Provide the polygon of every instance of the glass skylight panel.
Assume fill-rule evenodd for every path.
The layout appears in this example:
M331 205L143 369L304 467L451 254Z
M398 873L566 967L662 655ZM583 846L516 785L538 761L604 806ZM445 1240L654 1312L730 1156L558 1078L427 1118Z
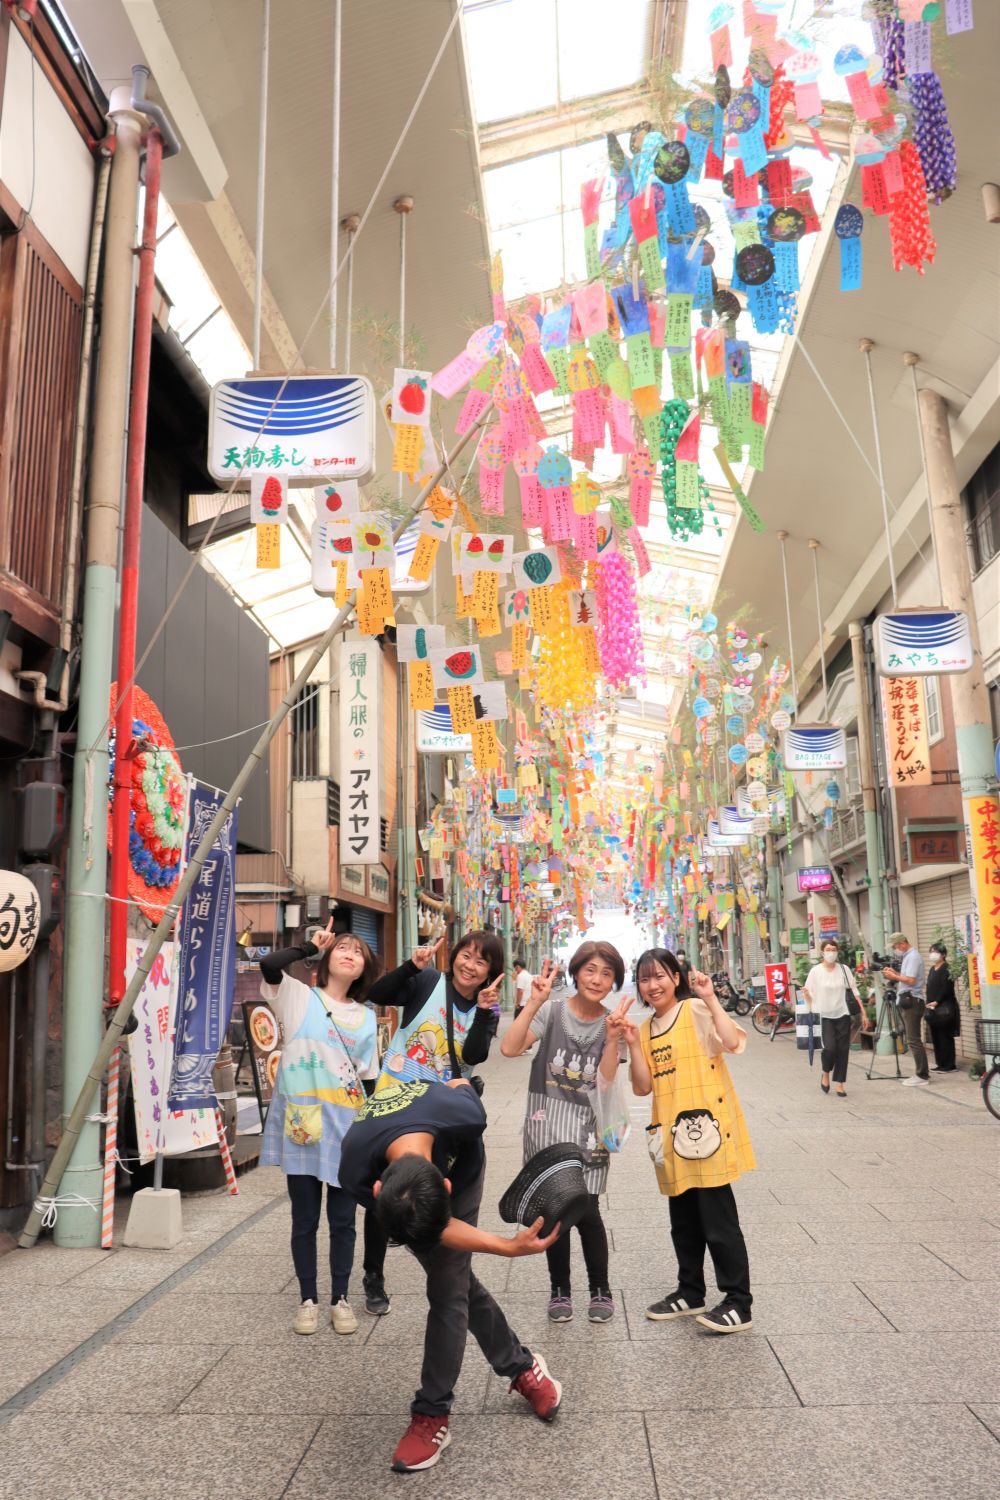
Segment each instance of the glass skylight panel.
M479 123L508 119L554 106L558 101L558 56L555 0L466 0L463 17L474 112Z
M559 62L560 98L565 101L625 88L645 77L650 42L653 7L651 0L621 0L612 8L603 0L558 0Z

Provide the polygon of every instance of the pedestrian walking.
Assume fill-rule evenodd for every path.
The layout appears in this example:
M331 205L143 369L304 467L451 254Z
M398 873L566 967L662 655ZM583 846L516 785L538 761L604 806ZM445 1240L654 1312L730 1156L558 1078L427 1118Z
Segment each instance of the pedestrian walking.
M515 1011L515 1017L521 1012L530 994L533 977L521 960L514 960L513 966L515 975L514 993Z
M397 1007L400 1023L392 1038L375 1087L377 1092L397 1082L446 1082L454 1076L471 1076L474 1068L486 1060L498 1023L496 1004L503 973L504 950L501 940L492 932L477 930L465 934L454 947L447 969L441 972L434 963L446 950L446 939L416 948L411 958L376 982L370 992L371 1004ZM375 1215L368 1211L364 1220L364 1286L366 1311L375 1317L387 1314L391 1308L385 1286L385 1263L388 1243Z
M846 1083L852 1028L859 1018L863 1029L868 1029L868 1020L862 1006L855 976L848 967L840 962L839 950L836 942L829 940L821 945L821 962L810 969L802 989L811 1011L820 1016L822 1048L821 1056L822 1070L820 1088L829 1095L832 1076L838 1098L846 1098Z
M279 1165L286 1174L292 1216L291 1251L301 1299L293 1325L296 1334L315 1335L319 1326L317 1239L324 1189L330 1238L331 1322L337 1334L353 1334L359 1325L347 1298L355 1247L357 1202L339 1181L343 1138L365 1098L365 1082L373 1083L378 1073L376 1017L362 1002L377 972L377 961L365 942L350 934L334 934L331 921L326 930L316 932L314 941L268 954L261 962L261 993L280 1024L282 1040L280 1063L264 1130L261 1165ZM286 972L293 963L319 955L315 986L305 985Z
M515 1335L500 1307L471 1271L471 1257L476 1252L512 1257L539 1253L550 1246L559 1226L546 1238L541 1238L542 1218L509 1239L477 1228L485 1171L483 1136L487 1121L481 1100L466 1079L453 1079L447 1084L423 1081L391 1082L376 1092L361 1109L343 1144L342 1176L352 1192L376 1214L386 1237L408 1246L426 1272L427 1317L420 1386L412 1403L410 1422L395 1451L391 1467L398 1472L420 1471L434 1466L450 1442L450 1413L470 1331L493 1370L527 1401L540 1420L551 1421L559 1407L562 1386L550 1376L543 1357L531 1353Z
M581 1148L590 1205L577 1224L589 1285L588 1320L606 1323L616 1312L609 1284L609 1255L607 1233L600 1212L599 1195L605 1190L610 1158L594 1113L591 1091L597 1088L598 1071L609 1084L617 1078L619 1034L608 1029L608 1014L603 1003L612 990L620 990L625 978L625 964L618 950L606 942L584 942L569 960L568 973L574 988L563 1001L549 998L556 970L551 959L546 959L541 974L534 979L528 1001L501 1041L501 1053L507 1057L519 1057L538 1042L530 1069L523 1140L525 1162L546 1146L571 1144ZM551 1283L548 1316L551 1322L567 1322L573 1317L571 1282L571 1237L567 1232L546 1251Z
M692 968L686 974L671 950L653 949L642 954L635 969L639 996L654 1013L640 1028L624 1017L621 1024L630 1055L633 1093L652 1096L652 1118L647 1130L647 1143L661 1193L668 1196L672 1238L678 1262L678 1287L646 1310L646 1317L657 1322L692 1316L711 1333L728 1334L752 1327L749 1261L731 1184L756 1164L744 1118L723 1054L743 1052L747 1035L717 1000L710 977ZM711 1256L722 1301L710 1311L706 1310L704 1263L706 1247Z
M891 934L890 942L896 963L896 967L886 967L883 972L887 978L898 985L897 1004L903 1018L907 1042L914 1061L915 1074L902 1082L904 1087L925 1087L931 1082L927 1055L922 1036L922 1023L925 1011L924 988L925 971L922 956L902 932Z
M934 943L929 950L931 964L926 977L926 1018L930 1028L935 1057L934 1072L948 1072L957 1070L955 1040L961 1033L961 1016L953 980L947 960L947 947L942 943Z

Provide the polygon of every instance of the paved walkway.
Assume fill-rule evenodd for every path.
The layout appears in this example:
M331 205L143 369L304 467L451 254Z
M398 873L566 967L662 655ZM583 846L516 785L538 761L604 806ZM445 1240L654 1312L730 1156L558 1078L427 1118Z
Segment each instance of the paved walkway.
M792 1040L752 1037L747 1054L733 1065L760 1166L736 1188L749 1244L755 1296L753 1331L722 1340L690 1324L649 1324L645 1305L675 1285L666 1216L638 1128L612 1171L608 1196L617 1315L609 1326L547 1326L545 1261L479 1258L478 1275L495 1290L524 1341L541 1350L564 1385L563 1411L551 1429L537 1422L470 1346L453 1419L453 1445L432 1475L403 1478L387 1471L417 1377L425 1307L419 1269L403 1250L389 1252L393 1313L345 1339L328 1330L307 1341L290 1332L296 1297L287 1242L289 1218L282 1177L270 1169L242 1178L240 1196L186 1201L184 1242L175 1252L58 1250L48 1243L0 1259L0 1496L52 1500L207 1500L213 1497L373 1500L412 1489L439 1500L563 1496L570 1500L760 1500L996 1497L1000 1490L1000 1129L987 1114L973 1082L958 1076L925 1092L867 1081L855 1060L846 1103L825 1096ZM488 1065L489 1170L484 1223L500 1226L492 1206L518 1166L526 1064L497 1058Z

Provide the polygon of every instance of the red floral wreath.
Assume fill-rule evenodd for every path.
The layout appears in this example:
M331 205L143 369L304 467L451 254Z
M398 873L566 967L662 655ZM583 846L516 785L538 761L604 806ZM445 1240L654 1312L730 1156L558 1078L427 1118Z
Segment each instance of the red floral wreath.
M183 849L187 786L169 729L152 699L138 686L133 688L133 737L141 747L131 763L132 784L129 835L129 895L151 921L158 923L177 886ZM112 721L108 791L108 847L112 845L112 824L113 780L116 749L114 723L117 701L117 684L112 682L110 698Z

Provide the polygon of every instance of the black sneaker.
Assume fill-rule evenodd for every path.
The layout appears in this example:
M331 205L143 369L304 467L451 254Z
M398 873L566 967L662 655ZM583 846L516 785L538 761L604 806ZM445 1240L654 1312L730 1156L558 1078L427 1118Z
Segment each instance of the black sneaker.
M389 1313L391 1305L390 1299L386 1292L384 1278L379 1274L364 1275L363 1284L366 1313L375 1316L382 1316Z
M743 1314L730 1300L725 1300L710 1311L700 1313L696 1319L697 1323L715 1334L727 1334L751 1328L752 1320L749 1311Z
M646 1311L646 1318L653 1321L662 1321L696 1315L705 1311L704 1302L693 1305L678 1292L675 1292L648 1307Z

